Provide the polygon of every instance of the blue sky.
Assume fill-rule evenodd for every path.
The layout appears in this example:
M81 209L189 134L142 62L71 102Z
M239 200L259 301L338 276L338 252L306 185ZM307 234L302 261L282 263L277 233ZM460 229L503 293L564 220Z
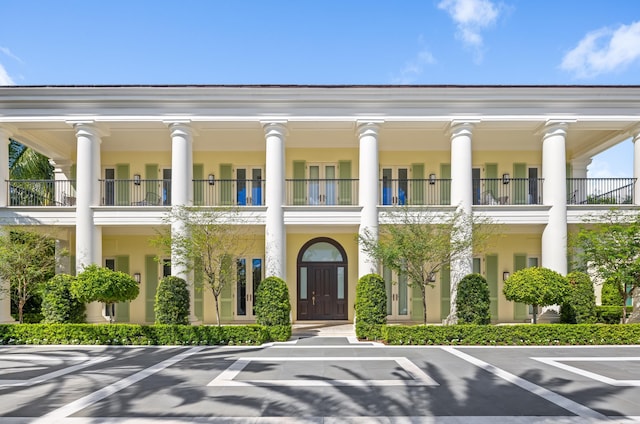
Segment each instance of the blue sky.
M410 0L405 1L345 0L292 1L273 0L181 0L98 0L0 0L3 19L0 28L0 85L171 84L587 84L640 85L640 0ZM631 143L627 142L595 158L590 168L590 176L632 176Z

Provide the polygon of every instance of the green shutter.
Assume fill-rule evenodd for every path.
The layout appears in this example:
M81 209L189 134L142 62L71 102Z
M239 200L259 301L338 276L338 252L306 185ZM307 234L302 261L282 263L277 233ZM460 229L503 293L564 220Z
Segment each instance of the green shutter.
M440 274L441 300L441 319L443 320L447 318L450 312L451 295L450 292L450 266L446 266L441 269Z
M76 276L76 256L74 255L70 255L69 258L69 265L70 269L69 271L70 275Z
M528 192L527 167L525 163L514 163L513 168L513 178L518 179L511 181L512 188L513 204L526 204L528 199Z
M490 299L490 311L491 317L494 321L498 319L498 255L486 255L486 279L489 287Z
M293 161L293 205L302 205L306 204L306 182L305 178L306 174L306 161Z
M425 195L425 177L424 164L416 163L412 164L411 185L412 186L410 190L411 196L409 200L408 204L413 205L424 205Z
M440 164L440 184L439 188L440 192L440 205L451 205L451 164Z
M351 161L339 161L339 179L344 181L339 181L339 189L338 193L339 197L338 202L341 205L352 205L352 188Z
M154 255L146 255L145 258L145 321L152 324L155 320L155 313L154 309L156 289L159 281L158 278L158 263L157 263Z
M116 205L125 206L130 205L130 173L129 164L117 164L115 170L115 179L116 177L115 186L115 199Z
M194 312L196 316L200 321L204 321L204 305L203 301L204 295L204 275L202 261L198 259L195 263L194 276Z
M130 321L130 301L122 302L116 304L116 314L115 316L116 322L125 323ZM125 255L121 256L115 256L115 270L128 274L129 274L129 256Z
M498 177L498 168L497 164L485 164L485 177L490 180L486 182L486 189L493 197L496 201L501 195L497 179Z
M220 164L220 179L219 183L220 185L219 189L220 197L220 205L227 205L225 206L233 205L233 201L234 197L233 192L233 169L231 164Z
M517 320L526 320L528 317L528 309L526 304L520 303L514 303L514 318ZM518 271L527 267L527 256L523 254L514 254L514 272Z
M418 322L423 323L423 312L424 310L422 302L422 293L418 284L414 284L412 283L410 287L411 299L411 319Z
M195 206L200 206L204 205L204 164L193 164L193 193L194 197L193 201Z
M159 166L156 164L146 164L145 167L145 185L145 192L144 197L145 199L154 198L154 199L159 198L161 191L160 192L159 170Z

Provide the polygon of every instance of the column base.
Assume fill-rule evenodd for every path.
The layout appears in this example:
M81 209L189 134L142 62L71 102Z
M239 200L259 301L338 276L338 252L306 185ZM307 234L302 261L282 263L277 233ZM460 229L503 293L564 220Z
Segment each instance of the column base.
M555 305L551 305L553 306L543 307L537 318L537 322L541 324L559 323L560 319L559 306Z
M109 317L104 316L104 304L99 302L92 302L86 306L86 323L97 324L109 323Z

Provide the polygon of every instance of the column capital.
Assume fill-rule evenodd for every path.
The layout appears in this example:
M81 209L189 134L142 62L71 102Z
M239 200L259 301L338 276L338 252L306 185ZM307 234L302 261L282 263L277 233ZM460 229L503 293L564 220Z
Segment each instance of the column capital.
M357 126L356 128L359 138L369 135L370 136L377 136L379 132L380 127L384 122L384 120L359 120L355 122Z
M259 121L262 126L266 137L273 136L277 136L283 138L288 135L287 121L285 120L275 121L277 120L272 120L268 121Z
M71 125L75 129L76 137L85 136L94 138L101 142L101 137L108 135L109 134L96 126L94 121L67 121L67 124Z
M638 124L630 130L630 131L632 138L633 143L640 141L640 124Z
M462 135L466 135L470 136L472 134L473 130L477 124L482 121L478 119L457 119L451 121L447 133L453 138Z
M198 135L191 125L191 120L185 120L183 121L163 121L164 124L169 128L171 136L183 136L191 138L194 136Z
M566 137L568 130L569 124L577 122L577 120L573 119L548 119L545 123L542 129L543 135L543 140L551 136L561 136Z

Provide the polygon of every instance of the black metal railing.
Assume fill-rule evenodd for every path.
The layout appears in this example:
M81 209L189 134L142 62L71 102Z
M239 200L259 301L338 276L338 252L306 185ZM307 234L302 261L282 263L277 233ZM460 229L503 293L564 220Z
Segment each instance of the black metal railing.
M630 204L634 204L634 190L636 178L567 178L567 203L572 205L587 204L603 204L607 205Z
M194 180L194 205L199 206L260 206L264 205L265 182L261 179L209 179L205 180Z
M285 201L287 205L358 205L358 179L285 179L286 189L286 199Z
M75 180L8 180L7 185L10 206L75 206L76 197L75 184Z
M146 180L135 178L132 180L110 180L100 180L100 206L164 206L171 205L171 180Z
M435 179L383 179L379 181L379 205L449 205L451 202L451 179Z
M485 178L472 180L473 196L473 205L521 205L542 204L543 200L543 179L539 178Z

